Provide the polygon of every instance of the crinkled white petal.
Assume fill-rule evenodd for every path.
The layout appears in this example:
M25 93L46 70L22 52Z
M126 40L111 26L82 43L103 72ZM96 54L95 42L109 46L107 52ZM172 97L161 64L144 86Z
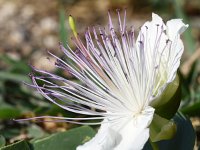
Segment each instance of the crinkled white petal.
M105 119L102 124L98 132L94 138L88 142L81 146L77 147L77 150L94 150L92 149L99 150L138 150L142 149L149 137L149 131L148 127L152 120L154 112L154 110L152 107L148 107L136 116L132 116L121 118L118 119L117 122L113 122Z
M173 81L176 75L176 72L180 64L180 60L184 50L184 46L181 39L180 40L180 35L187 29L189 25L182 22L182 19L172 19L166 23L167 29L166 28L166 33L168 37L171 41L171 48L169 50L168 62L168 66L167 70L168 74L168 78L167 83L169 83Z
M182 19L173 19L171 20L166 23L167 29L167 34L170 40L174 40L174 38L178 35L182 34L188 27L189 25L184 24L182 21Z

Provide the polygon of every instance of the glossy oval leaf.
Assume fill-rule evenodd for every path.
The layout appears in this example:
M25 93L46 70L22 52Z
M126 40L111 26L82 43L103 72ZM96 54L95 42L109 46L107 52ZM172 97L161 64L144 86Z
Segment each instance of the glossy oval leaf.
M158 142L154 142L154 143L149 141L146 143L143 149L144 150L153 150L152 146L154 146L154 150L158 150L156 149L163 150L193 150L194 148L195 143L196 135L191 122L188 118L184 116L180 113L177 113L173 119L177 126L177 131L174 137L170 140L163 140Z
M179 113L174 117L175 124L176 122L177 126L177 132L174 138L170 140L166 141L160 141L159 144L159 148L162 150L193 150L194 148L195 141L196 137L196 135L190 120L186 117Z
M86 142L92 138L95 134L95 132L91 127L87 126L82 126L71 130L55 134L39 140L36 140L33 144L33 149L36 150L75 150L77 146L82 144Z
M172 120L168 120L159 116L160 115L155 114L152 122L150 126L150 138L152 142L156 142L158 141L172 139L176 133L176 125Z

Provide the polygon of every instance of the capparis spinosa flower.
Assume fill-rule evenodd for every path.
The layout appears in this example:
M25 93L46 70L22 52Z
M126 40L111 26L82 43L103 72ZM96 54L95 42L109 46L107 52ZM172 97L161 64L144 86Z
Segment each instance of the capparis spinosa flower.
M109 29L107 30L101 26L90 28L85 32L85 42L82 42L78 34L75 33L74 42L76 49L72 50L68 44L66 48L60 43L60 48L68 58L67 62L51 53L49 54L57 59L55 65L59 68L64 70L75 76L81 82L72 81L68 79L46 71L33 68L35 72L41 74L41 76L32 75L33 86L48 100L62 108L68 111L88 116L88 117L71 118L61 117L51 117L63 121L82 124L100 124L100 128L96 136L86 143L78 147L77 150L137 150L142 149L149 137L149 126L152 121L155 109L149 104L162 94L168 84L174 81L184 48L180 35L185 31L188 26L183 23L181 19L173 19L164 24L161 18L156 14L152 13L152 21L145 22L136 39L133 27L128 28L126 25L126 11L123 20L118 11L118 18L119 28L114 27L110 14L108 12L109 24ZM42 85L38 84L41 80L44 84ZM89 122L83 122L87 120L92 120Z

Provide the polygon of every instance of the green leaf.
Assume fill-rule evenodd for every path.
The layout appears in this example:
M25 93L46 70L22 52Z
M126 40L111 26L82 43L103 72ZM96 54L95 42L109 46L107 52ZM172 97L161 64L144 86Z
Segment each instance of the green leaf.
M0 80L9 80L17 82L23 82L24 81L29 83L30 81L29 77L27 76L29 75L24 75L20 74L7 72L3 71L0 71Z
M36 140L33 144L33 146L34 150L57 150L55 149L64 150L75 150L77 146L82 144L91 139L95 134L95 132L91 127L87 126L83 126L81 127L76 128L65 132L57 133L48 137L38 140Z
M0 148L4 146L5 146L6 142L5 138L1 135L0 136Z
M183 113L191 116L194 116L200 113L200 102L195 102L197 103L194 103L190 105L188 105L184 107L181 109L179 110Z
M42 128L34 124L32 124L27 130L28 133L28 137L31 138L39 138L44 136L45 134L45 133L42 129Z
M20 116L21 115L21 111L15 107L5 104L3 105L1 105L0 110L0 118L3 119L12 119Z
M164 91L157 99L153 101L150 105L156 109L155 112L157 114L162 117L167 118L165 119L170 119L174 116L177 111L180 104L181 98L181 87L179 83L180 83L179 77L177 74L176 77L173 82L168 85Z
M6 68L6 71L14 73L25 74L29 73L31 70L32 69L28 66L26 61L20 60L15 60L8 56L4 54L2 56L0 53L0 60L1 60L9 66Z
M176 124L174 122L161 117L159 115L155 114L152 122L150 126L150 138L152 142L156 142L158 141L165 140L173 138L176 132Z
M60 28L60 38L64 47L66 47L67 37L67 32L66 28L65 24L66 26L65 21L65 15L63 7L61 10L60 8L59 19L60 24L59 22Z
M159 150L193 150L195 142L196 135L190 120L182 115L183 114L179 113L178 114L177 113L173 119L176 124L177 128L177 131L175 135L172 139L168 140L163 140L158 142L154 142L153 144L149 141L146 143L143 149L144 150L153 150L152 145L155 147L158 147Z
M27 142L25 141L20 141L18 142L17 142L13 144L6 146L0 149L1 150L31 150Z
M0 134L2 135L7 139L13 138L14 137L19 136L20 132L20 130L19 129L15 127L16 128L13 127L11 128L5 128L2 130L0 130Z
M190 120L182 115L183 114L178 113L174 118L174 120L177 126L177 132L174 138L170 140L166 141L163 141L159 142L159 148L162 150L193 150L195 142L196 135Z

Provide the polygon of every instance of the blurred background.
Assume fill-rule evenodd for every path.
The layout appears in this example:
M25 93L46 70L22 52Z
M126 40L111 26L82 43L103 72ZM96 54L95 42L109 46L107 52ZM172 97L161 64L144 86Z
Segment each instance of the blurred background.
M88 26L98 25L107 26L108 19L106 11L111 10L113 18L117 17L114 10L127 8L127 20L128 26L133 25L137 31L144 22L151 19L151 12L157 13L166 21L173 18L182 18L184 22L190 25L182 37L185 47L185 51L182 60L180 70L182 93L182 102L179 110L190 118L197 134L198 143L199 145L200 131L200 66L199 60L200 56L200 0L145 0L141 1L135 0L50 0L0 0L0 147L23 139L31 140L37 138L43 137L56 132L65 131L76 126L68 123L40 122L31 121L23 123L14 122L12 118L25 118L44 115L65 116L74 116L74 115L59 108L50 103L46 100L34 90L21 83L24 82L31 83L28 75L31 71L29 64L48 71L55 72L63 76L71 76L66 72L61 72L54 67L54 59L47 54L47 50L57 55L62 57L63 55L59 48L59 42L67 42L73 47L70 41L72 35L68 25L68 15L72 15L75 18L78 32L82 35Z

